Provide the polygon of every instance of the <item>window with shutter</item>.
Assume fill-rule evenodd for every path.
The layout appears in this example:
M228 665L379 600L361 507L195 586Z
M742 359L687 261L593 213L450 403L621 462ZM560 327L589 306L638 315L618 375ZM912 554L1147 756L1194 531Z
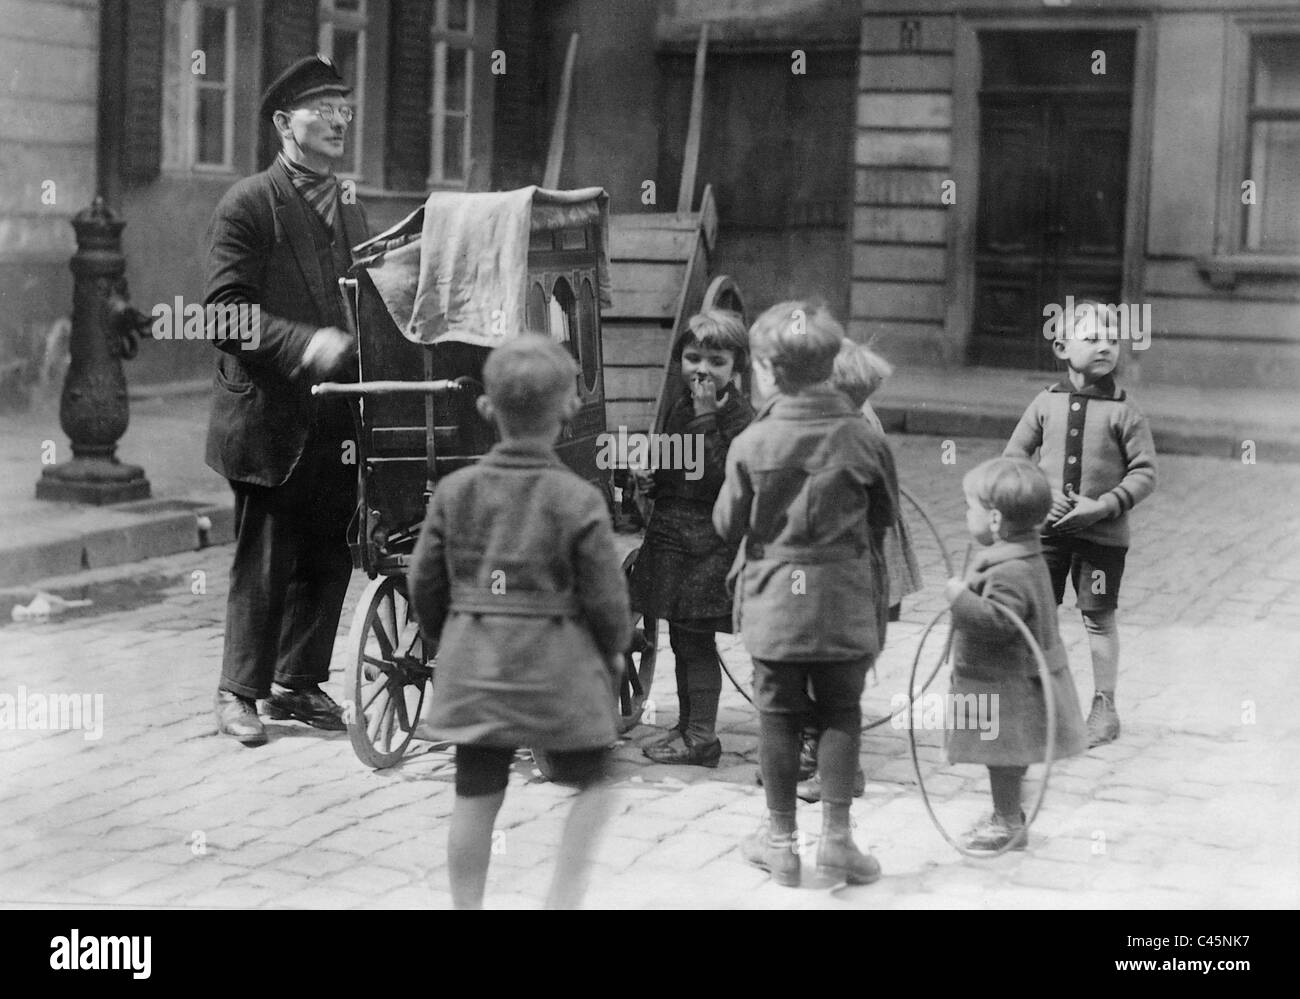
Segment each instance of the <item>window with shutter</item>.
M148 181L158 174L161 162L162 132L161 110L162 92L163 0L135 0L125 6L125 76L120 167L123 179L134 182Z
M390 34L389 101L386 125L384 174L386 187L392 190L411 191L423 190L430 171L430 68L432 64L432 22L433 6L426 0L393 0L390 12Z

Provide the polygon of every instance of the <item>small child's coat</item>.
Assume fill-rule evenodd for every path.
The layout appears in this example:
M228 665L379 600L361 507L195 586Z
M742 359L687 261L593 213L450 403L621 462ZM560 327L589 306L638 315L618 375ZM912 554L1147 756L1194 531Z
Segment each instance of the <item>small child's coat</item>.
M967 587L951 604L954 631L952 692L956 725L950 718L947 740L949 762L1011 767L1043 762L1046 746L1046 709L1036 659L1018 629L1001 611L989 605L996 603L1011 610L1024 622L1044 653L1051 675L1056 721L1054 760L1078 754L1086 748L1085 728L1057 621L1057 607L1038 538L1021 541L999 541L978 553L968 574ZM980 713L987 714L997 704L997 737L983 738L974 713L963 715L965 704L981 704Z
M452 743L568 751L608 747L617 737L615 697L609 662L624 652L632 633L626 586L605 503L599 492L565 467L551 449L516 441L497 443L478 465L452 473L440 482L431 499L408 579L413 606L426 636L439 641L434 686L425 719L435 735Z

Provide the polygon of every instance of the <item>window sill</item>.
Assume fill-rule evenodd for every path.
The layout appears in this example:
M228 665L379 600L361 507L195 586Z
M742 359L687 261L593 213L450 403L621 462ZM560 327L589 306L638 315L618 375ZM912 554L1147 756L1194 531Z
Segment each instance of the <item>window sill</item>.
M1234 288L1241 276L1252 276L1270 278L1300 278L1300 256L1284 256L1240 253L1201 257L1196 261L1198 269L1214 289L1229 290Z

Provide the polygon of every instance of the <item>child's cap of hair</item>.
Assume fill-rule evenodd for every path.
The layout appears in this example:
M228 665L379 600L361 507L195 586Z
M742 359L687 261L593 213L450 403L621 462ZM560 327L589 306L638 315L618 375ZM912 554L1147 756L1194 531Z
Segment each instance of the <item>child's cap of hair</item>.
M831 378L832 386L847 395L856 407L860 407L880 386L893 370L889 362L866 346L845 338L834 360Z
M1092 312L1093 318L1082 321L1095 324L1092 328L1096 329L1103 324L1108 329L1115 329L1118 319L1114 306L1095 298L1086 297L1074 300L1074 315L1069 318L1069 328L1077 329L1081 323L1081 313ZM1055 341L1064 341L1067 324L1062 316Z
M771 363L778 388L799 388L825 381L830 377L836 356L845 338L843 327L823 305L800 299L776 303L759 316L749 331L750 347L755 355Z
M987 509L996 509L1001 513L1009 534L1034 529L1047 519L1052 503L1051 488L1042 471L1029 460L1015 457L998 457L983 462L968 472L963 479L963 489Z
M509 422L516 423L544 416L548 408L575 391L578 366L564 348L547 336L529 333L507 342L490 353L484 366L484 383L486 392L496 411Z
M679 362L682 354L689 345L694 344L706 350L726 350L733 354L735 371L742 372L749 366L749 339L740 314L727 310L710 307L690 317L685 328L674 345L672 354L673 360Z

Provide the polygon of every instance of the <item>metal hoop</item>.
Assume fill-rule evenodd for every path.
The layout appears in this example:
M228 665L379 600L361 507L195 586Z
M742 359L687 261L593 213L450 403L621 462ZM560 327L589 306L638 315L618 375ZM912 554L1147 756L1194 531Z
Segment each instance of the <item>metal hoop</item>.
M1056 711L1050 670L1041 648L1021 618L1008 608L990 601L991 605L998 608L1018 629L1035 658L1046 707L1046 744L1043 776L1031 811L1026 820L1024 838L1027 843L1029 829L1036 818L1044 801L1054 757L1056 732ZM964 856L976 859L993 859L1009 851L1015 844L1014 838L995 852L976 852L967 849L955 841L940 822L932 806L920 768L911 707L914 702L908 701L908 736L910 752L922 799L930 819L945 841ZM950 607L939 611L923 631L914 656L909 679L909 694L913 690L918 666L926 638L943 616L950 613ZM945 659L952 640L952 628L945 646Z

